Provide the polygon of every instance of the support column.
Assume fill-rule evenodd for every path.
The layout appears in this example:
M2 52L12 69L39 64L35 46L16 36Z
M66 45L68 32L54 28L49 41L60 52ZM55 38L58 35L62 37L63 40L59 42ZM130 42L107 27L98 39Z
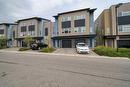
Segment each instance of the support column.
M117 48L117 41L118 40L114 39L114 48Z

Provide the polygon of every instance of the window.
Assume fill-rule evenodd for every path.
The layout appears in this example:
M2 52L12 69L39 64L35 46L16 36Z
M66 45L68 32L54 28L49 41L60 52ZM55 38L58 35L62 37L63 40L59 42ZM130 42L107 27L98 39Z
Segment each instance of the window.
M119 25L118 28L119 31L122 32L130 32L130 25Z
M126 11L128 12L122 12L122 16L130 16L130 11Z
M75 29L74 27L74 32L78 32L78 33L82 32L86 32L86 27L76 27Z
M78 19L80 20L75 20L74 23L74 27L80 27L85 26L85 19Z
M45 36L48 36L48 28L45 28Z
M28 28L28 35L32 35L31 36L35 35L35 25L29 25Z
M118 17L125 16L130 16L130 11L127 11L123 12L118 12Z
M63 28L62 31L62 33L71 33L71 28Z
M26 28L28 27L24 26L21 26L21 32L26 32Z
M122 16L122 12L118 12L118 17Z
M122 32L122 26L118 26L118 31L121 32Z
M0 34L4 34L4 29L0 29Z
M27 29L26 28L28 27L24 26L21 26L21 31L20 36L25 36L26 35L26 31Z
M71 20L71 16L63 16L62 19L63 23L65 21L70 21Z
M74 20L85 19L85 15L77 15L79 16L74 16Z
M71 21L64 21L66 22L62 22L62 28L70 28L71 26Z
M28 31L35 31L35 25L29 25L28 29L30 30Z

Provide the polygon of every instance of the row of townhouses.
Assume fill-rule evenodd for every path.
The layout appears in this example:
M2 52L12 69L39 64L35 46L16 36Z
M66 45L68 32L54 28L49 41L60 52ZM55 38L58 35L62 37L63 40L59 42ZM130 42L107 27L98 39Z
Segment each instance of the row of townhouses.
M5 36L8 40L7 44L9 47L16 46L20 47L24 46L24 44L23 39L27 36L29 35L30 36L37 42L42 42L47 44L51 47L68 48L70 48L75 47L76 43L80 42L84 42L88 44L90 47L94 47L94 40L95 36L94 29L94 18L93 14L96 9L95 9L85 8L87 9L83 9L66 12L57 14L58 15L54 16L55 20L55 22L51 22L50 20L42 18L36 17L24 19L19 20L15 23L14 24L10 23L4 23L0 24L0 36Z
M105 9L94 22L94 11L97 9L91 9L89 8L76 10L62 13L58 13L57 15L53 16L55 18L55 22L51 22L51 20L46 19L38 17L35 17L18 20L17 22L13 23L1 23L0 26L0 36L3 36L7 38L7 46L11 47L14 46L22 47L24 44L23 40L26 36L30 36L37 42L42 42L48 44L49 47L64 48L75 48L75 45L79 42L83 42L87 44L91 48L96 47L94 46L102 45L111 47L115 48L120 47L130 47L130 3L125 3L121 4L113 5L108 9Z
M125 47L130 48L130 2L128 3L120 3L116 5L113 5L109 8L104 10L100 15L95 21L95 30L97 33L96 41L96 45L102 45L115 48L120 47Z

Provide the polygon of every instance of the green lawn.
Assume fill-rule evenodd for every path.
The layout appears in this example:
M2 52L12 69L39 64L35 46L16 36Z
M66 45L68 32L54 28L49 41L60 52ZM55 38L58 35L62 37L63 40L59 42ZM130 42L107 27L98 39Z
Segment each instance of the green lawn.
M40 49L40 52L51 53L56 50L53 48L46 47L48 48L44 48Z

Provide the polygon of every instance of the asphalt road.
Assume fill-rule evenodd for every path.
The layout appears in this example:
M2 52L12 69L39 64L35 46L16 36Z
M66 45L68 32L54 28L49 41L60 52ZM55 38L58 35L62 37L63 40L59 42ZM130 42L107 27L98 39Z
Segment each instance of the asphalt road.
M130 87L130 60L126 59L115 59L99 58L95 58L72 56L51 55L44 54L44 55L33 54L5 53L0 53L0 87Z

